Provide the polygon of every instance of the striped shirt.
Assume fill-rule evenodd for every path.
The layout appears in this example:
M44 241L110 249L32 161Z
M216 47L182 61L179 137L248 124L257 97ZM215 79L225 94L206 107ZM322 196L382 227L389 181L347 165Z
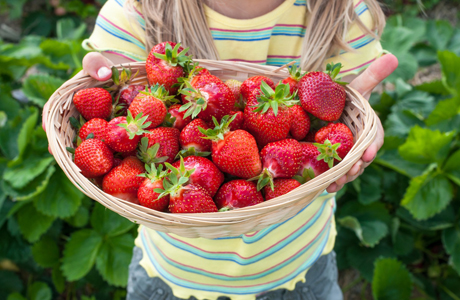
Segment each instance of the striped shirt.
M336 234L334 219L335 202L334 194L324 193L293 217L286 221L255 232L239 236L214 239L190 238L155 231L143 226L139 226L139 234L135 244L143 250L143 259L140 263L151 277L158 276L170 286L176 297L187 299L191 296L201 299L216 299L220 296L225 295L238 300L253 299L258 295L274 289L285 288L290 290L294 289L297 282L304 281L306 272L319 257L332 252ZM205 11L209 27L221 60L240 61L280 66L292 61L300 61L302 43L306 28L307 10L305 0L287 0L274 10L263 16L248 20L240 20L228 18L205 6ZM83 43L84 49L120 55L129 61L138 61L145 60L147 56L145 44L145 22L140 8L136 7L134 14L138 22L131 22L123 10L124 0L108 0L102 9L97 19L95 28L90 38ZM341 62L344 66L340 75L357 74L383 53L380 43L372 37L364 34L355 23L346 34L346 40L354 51L342 52L338 55L330 58L323 64ZM373 20L363 0L354 0L355 10L362 22L369 28L373 28Z

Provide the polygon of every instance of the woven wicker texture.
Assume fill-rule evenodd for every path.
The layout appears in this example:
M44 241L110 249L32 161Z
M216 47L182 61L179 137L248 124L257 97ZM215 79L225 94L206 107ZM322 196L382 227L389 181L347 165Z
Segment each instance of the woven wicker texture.
M76 117L78 113L73 104L72 99L75 92L81 89L111 85L111 81L99 82L86 75L80 73L60 87L51 97L49 101L48 109L44 111L49 144L52 152L57 162L73 184L89 197L97 201L109 209L134 222L159 231L177 234L186 237L194 237L213 238L238 235L260 230L270 225L281 222L293 216L325 190L329 185L348 172L375 138L377 130L377 117L367 101L353 89L346 87L347 97L346 106L340 120L348 126L354 134L355 142L354 146L343 161L326 172L287 194L251 207L242 208L226 212L194 214L175 214L159 212L145 207L122 200L105 193L81 174L79 168L73 163L71 154L67 151L65 147L73 147L72 141L77 132L70 126L69 117ZM223 80L230 79L236 79L242 81L249 77L257 75L264 75L271 78L276 82L289 76L287 69L248 63L202 60L196 60L203 67L207 68L210 72ZM132 68L133 74L139 69L139 75L133 80L133 84L147 84L145 68L144 63L134 63L123 66Z

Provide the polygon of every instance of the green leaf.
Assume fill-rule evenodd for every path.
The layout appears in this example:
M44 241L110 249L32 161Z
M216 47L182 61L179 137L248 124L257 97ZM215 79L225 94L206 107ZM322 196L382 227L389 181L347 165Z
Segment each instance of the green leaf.
M79 228L83 227L87 225L89 220L89 209L83 206L79 206L77 211L73 216L66 218L65 217L65 221L74 227Z
M401 202L401 205L408 209L416 220L425 220L433 216L443 210L449 203L452 199L453 195L453 187L447 178L443 175L436 175L431 172L428 172L423 175L411 179L410 184Z
M440 164L445 159L452 141L455 135L454 132L442 133L438 130L434 131L416 126L411 129L411 130L405 143L399 147L399 154L405 159L412 162L424 164L432 163L436 162Z
M431 231L441 230L453 226L455 219L455 215L452 208L450 204L444 210L432 217L428 219L424 220L417 220L411 215L409 211L402 207L398 208L396 212L397 216L404 220L417 229L426 230L433 230Z
M63 40L75 40L80 39L83 35L86 29L86 25L83 23L78 27L77 28L73 20L69 18L65 18L60 20L57 23L57 33L58 39Z
M27 77L23 84L22 90L26 97L32 102L36 104L41 107L45 106L44 105L55 91L64 83L64 80L56 77L45 74L39 74L35 75L31 75Z
M16 189L20 189L24 187L35 178L44 172L50 164L54 161L54 157L49 157L45 158L39 157L29 156L22 163L11 168L7 168L4 174L4 178L12 187Z
M52 273L52 281L54 285L56 290L60 293L63 293L65 289L66 283L65 279L62 273L62 271L59 264L58 264L53 268Z
M397 150L393 149L394 150L384 150L374 161L374 162L391 169L403 175L410 177L414 177L418 176L423 173L427 165L420 164L411 162L403 159Z
M432 94L436 94L445 96L449 95L449 91L446 88L446 87L441 80L433 80L435 81L426 82L421 84L414 87L417 90L426 92Z
M426 124L429 126L439 123L447 119L451 119L459 113L460 107L460 98L452 98L448 99L439 101L435 108L426 120Z
M0 131L0 149L5 157L9 160L13 160L19 156L18 139L22 128L24 127L26 120L32 118L32 115L38 111L35 109L24 109L19 111L18 115L15 118L9 117L9 120L4 127Z
M388 234L388 228L386 224L381 221L375 220L368 220L360 221L356 218L351 216L346 216L346 217L338 219L339 224L354 231L356 235L359 239L364 245L369 247L373 247L384 237Z
M49 237L45 236L40 240L32 246L32 254L37 264L45 268L54 267L59 261L60 255L58 246L55 240Z
M45 189L48 184L49 180L55 171L56 170L54 166L50 165L47 170L30 182L28 185L21 189L17 190L12 188L5 182L0 181L0 188L4 190L8 195L18 201L23 200L27 200L39 194Z
M132 257L132 251L134 244L134 237L130 234L125 234L108 238L102 246L96 259L96 267L102 276L109 284L121 287L126 287L128 279L128 266Z
M381 185L382 185L380 172L375 168L366 168L364 172L360 177L360 193L358 193L358 199L360 203L365 204L369 204L373 202L378 201L381 197L382 192Z
M445 50L454 33L452 25L446 20L430 20L427 24L426 38L430 43L436 50Z
M395 235L394 241L393 244L393 249L396 254L401 255L408 255L414 248L415 243L415 239L413 235L402 230L398 230Z
M9 294L7 300L29 300L23 296L19 293L15 292L16 293Z
M443 75L442 79L446 86L449 90L452 95L460 96L458 91L460 91L460 57L452 52L448 51L438 51L438 58L440 62Z
M375 300L399 300L410 299L412 287L411 276L408 270L404 266L403 264L395 259L389 258L383 258L376 261L372 285L372 291Z
M18 146L18 156L13 160L15 161L20 160L29 142L30 141L34 131L38 118L38 110L34 108L32 114L24 123L19 133L17 142Z
M447 252L447 253L451 255L449 262L460 275L460 228L458 226L454 227L448 228L442 231L442 238L443 244Z
M444 172L451 173L460 178L460 150L458 150L450 156L448 158L442 168Z
M77 210L81 203L83 195L68 179L62 171L58 170L53 175L45 190L34 198L34 203L38 211L48 216L64 218L72 216Z
M96 231L89 229L84 229L72 233L70 240L66 243L62 262L63 263L61 268L65 277L66 277L68 281L74 281L82 278L90 271L94 264L98 253L103 241L101 236Z
M20 230L26 240L32 243L38 240L42 234L43 234L49 229L53 222L55 218L53 217L46 216L37 211L32 203L28 203L19 210L17 214L17 219ZM33 220L33 222L30 221Z
M37 282L32 283L32 285L28 288L28 292L27 292L29 300L51 300L52 298L52 294L51 290L47 284L46 283L37 281Z
M94 229L103 236L116 236L125 233L135 226L135 224L123 217L117 214L106 208L98 203L95 204L91 217L91 224Z
M0 295L7 295L14 292L18 292L18 293L22 292L23 288L23 283L21 279L15 272L4 270L0 270Z

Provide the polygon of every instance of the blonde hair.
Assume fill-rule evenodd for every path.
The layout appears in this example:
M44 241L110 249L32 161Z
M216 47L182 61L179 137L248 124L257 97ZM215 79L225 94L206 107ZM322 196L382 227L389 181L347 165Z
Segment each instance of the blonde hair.
M313 70L320 69L324 61L332 55L336 54L341 50L354 51L345 40L345 36L351 24L355 22L363 32L379 39L385 25L385 16L376 0L365 0L374 21L374 28L367 28L357 16L354 10L353 0L307 0L307 7L309 11L307 27L303 45L301 60L301 67L305 70ZM185 46L190 48L190 52L195 58L214 59L220 59L208 26L204 10L203 0L141 0L142 10L145 20L146 47L148 52L155 45L164 41L180 42ZM125 2L125 8L128 13L133 11L135 0L130 0Z

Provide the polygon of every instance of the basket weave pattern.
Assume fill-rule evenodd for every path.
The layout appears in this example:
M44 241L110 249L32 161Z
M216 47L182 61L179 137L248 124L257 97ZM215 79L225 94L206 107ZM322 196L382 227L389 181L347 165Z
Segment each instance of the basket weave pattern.
M339 121L347 125L353 133L355 140L355 144L343 161L326 172L287 194L256 205L225 212L193 214L175 214L159 212L112 196L104 192L81 174L79 168L73 163L71 154L67 151L65 147L73 147L73 140L76 133L70 124L69 117L75 117L79 114L73 104L72 99L74 93L81 89L111 85L113 81L100 82L80 73L61 86L51 97L49 101L48 109L44 111L49 144L57 162L70 180L85 194L113 211L134 222L159 231L171 233L186 237L194 237L213 238L238 235L260 230L270 225L281 222L293 216L323 192L329 185L348 172L353 165L359 160L365 150L375 138L377 130L377 117L367 101L359 93L346 86L347 99L344 111ZM289 76L288 70L269 66L257 65L249 63L203 60L196 60L203 67L207 68L210 72L223 80L234 79L242 81L249 77L257 75L264 75L271 78L276 82ZM133 70L133 74L139 70L138 76L133 80L132 84L147 84L145 63L140 62L127 65Z

